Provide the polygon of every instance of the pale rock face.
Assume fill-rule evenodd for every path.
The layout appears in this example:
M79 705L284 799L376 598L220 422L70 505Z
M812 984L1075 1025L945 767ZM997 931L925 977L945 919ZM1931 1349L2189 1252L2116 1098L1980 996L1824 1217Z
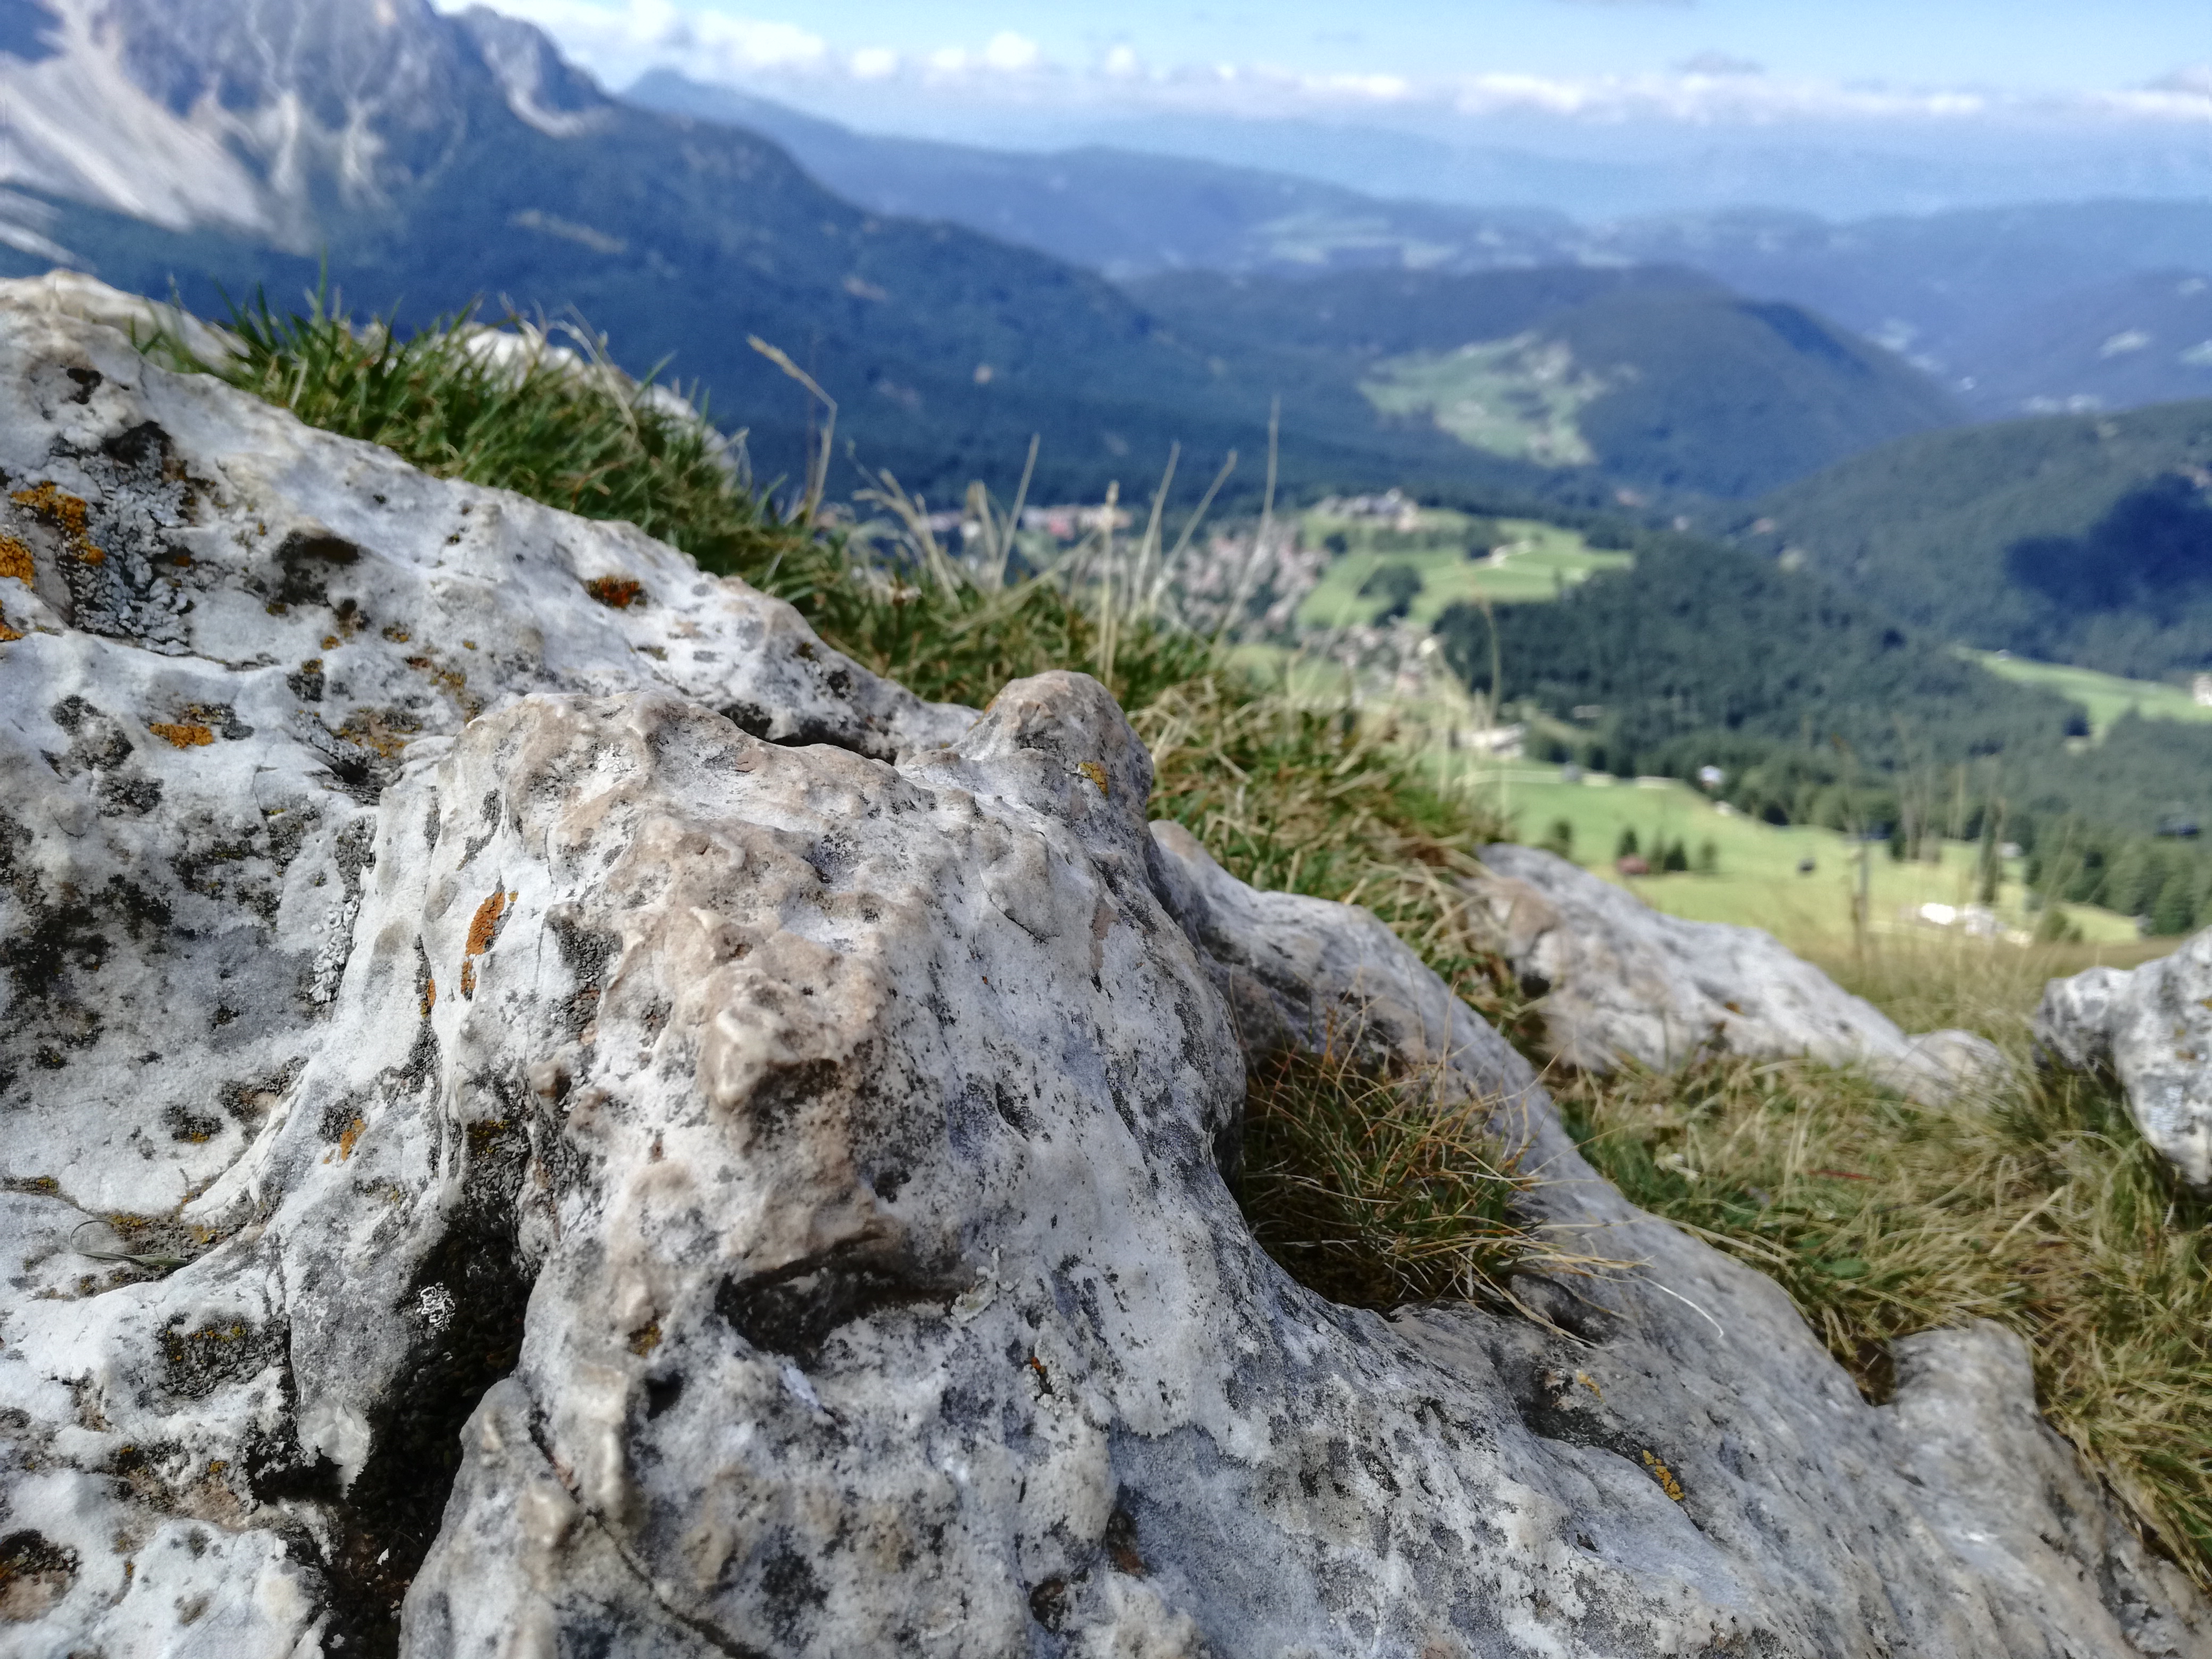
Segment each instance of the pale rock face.
M1364 912L1243 887L1178 830L1146 824L1150 760L1101 687L1060 673L1008 686L983 716L923 705L828 652L788 611L632 534L422 477L224 392L144 366L113 331L12 308L0 290L0 466L32 580L0 574L6 966L0 1101L0 1655L1662 1655L2154 1656L2207 1652L2212 1622L2039 1424L2018 1347L1995 1332L1923 1340L1889 1407L1867 1406L1771 1282L1630 1207L1581 1160L1527 1065ZM1352 1038L1375 1058L1449 1068L1543 1176L1534 1217L1620 1268L1588 1282L1519 1274L1520 1313L1448 1305L1379 1315L1333 1306L1291 1282L1255 1246L1221 1172L1237 1158L1246 1053ZM83 1255L85 1222L127 1207L191 1261L164 1275ZM643 604L593 599L599 578L640 583Z
M2131 1115L2146 1139L2197 1188L2212 1188L2212 931L2198 933L2172 955L2128 971L2100 966L2048 984L2033 1029L2040 1054L2053 1062L2078 1071L2109 1067L2124 1089Z
M1540 848L1500 845L1481 854L1492 875L1478 885L1498 929L1500 946L1526 988L1540 996L1547 1047L1561 1061L1603 1074L1623 1058L1666 1071L1711 1054L1736 1054L1761 1058L1808 1058L1834 1066L1861 1066L1916 1097L1930 1103L1985 1090L2007 1073L2002 1054L1984 1038L1955 1030L1909 1036L1869 1002L1850 994L1759 929L1668 917L1613 884Z
M538 30L478 7L453 17L418 0L15 0L0 15L0 86L10 118L0 137L0 180L180 230L201 225L266 237L305 252L328 240L331 214L370 215L449 162L465 131L510 116L557 137L589 133L609 124L611 103L587 76L567 66ZM0 238L52 258L69 257L39 234L39 205L27 197L0 200Z

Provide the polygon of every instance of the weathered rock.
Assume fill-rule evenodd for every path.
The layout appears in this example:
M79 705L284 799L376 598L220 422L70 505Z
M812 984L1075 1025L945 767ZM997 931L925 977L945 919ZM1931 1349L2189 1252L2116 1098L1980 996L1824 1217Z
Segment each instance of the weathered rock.
M1932 1331L1901 1339L1891 1346L1898 1379L1891 1412L1911 1447L1901 1472L1917 1489L1931 1527L1962 1559L1972 1564L2023 1619L2042 1626L2057 1652L2097 1652L2110 1645L2112 1624L2143 1654L2202 1652L2208 1636L2203 1623L2175 1615L2194 1600L2179 1568L2148 1551L2084 1471L2074 1452L2039 1416L2030 1358L2020 1338L1986 1321L1966 1329ZM2083 1583L2084 1563L2111 1560L2120 1571L2101 1593Z
M1929 1103L1989 1088L2006 1076L2007 1063L1994 1045L1974 1034L1950 1030L1910 1036L1869 1002L1850 994L1759 929L1681 920L1655 910L1632 894L1541 848L1498 844L1480 855L1492 874L1478 887L1498 927L1502 951L1528 990L1540 997L1547 1049L1565 1064L1604 1074L1624 1057L1654 1069L1669 1070L1706 1054L1730 1053L1764 1058L1808 1057L1832 1066L1863 1066L1893 1085Z
M2110 1069L2124 1088L2131 1115L2146 1139L2195 1188L2212 1188L2212 930L2195 935L2176 952L2130 970L2098 966L2048 985L2033 1029L2039 1054L2051 1063L2077 1070Z
M922 707L835 659L781 609L635 537L410 475L385 457L140 365L105 331L10 316L0 295L0 466L88 503L82 538L18 518L45 599L0 585L23 637L0 645L10 854L7 933L129 882L167 907L100 912L9 983L0 1205L0 1653L537 1655L727 1653L2154 1655L2206 1652L2209 1614L2039 1426L2016 1358L1906 1365L1895 1405L1867 1406L1772 1283L1630 1207L1582 1162L1526 1064L1368 915L1238 884L1179 832L1146 825L1150 760L1099 686L1067 674L1016 683L981 718ZM1444 1066L1526 1146L1537 1218L1620 1270L1586 1282L1524 1273L1515 1291L1549 1322L1468 1306L1352 1311L1295 1285L1257 1249L1224 1183L1243 1100L1243 1050L1352 1041L1401 1063ZM173 546L202 574L155 633L78 600L69 562L161 572ZM246 800L307 825L281 861L258 841L191 878L179 840ZM163 1221L125 1248L198 1254L166 1276L72 1253L82 1223L128 1204ZM285 598L281 526L307 515L356 552ZM362 709L398 707L421 725L380 765L324 744ZM372 641L402 626L469 679L426 692ZM150 419L167 437L158 472L98 461ZM577 603L580 579L641 581L643 611ZM165 1138L168 1108L223 1121L203 1139ZM296 654L329 627L318 703ZM153 723L208 728L176 747Z

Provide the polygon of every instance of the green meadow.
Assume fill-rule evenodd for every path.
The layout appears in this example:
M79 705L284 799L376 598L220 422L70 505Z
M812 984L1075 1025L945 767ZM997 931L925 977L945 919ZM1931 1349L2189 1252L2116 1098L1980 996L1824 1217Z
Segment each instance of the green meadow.
M1999 676L2013 682L2050 689L2082 704L2088 714L2093 733L2100 738L2121 717L2132 711L2144 718L2200 722L2212 721L2212 708L2197 703L2190 690L2174 684L2126 678L2083 668L2037 661L1997 652L1972 652L1966 653Z
M1563 781L1560 769L1519 764L1478 767L1463 762L1455 769L1457 787L1486 811L1510 816L1518 841L1556 843L1556 824L1570 826L1569 856L1673 916L1762 927L1801 953L1828 958L1857 944L1852 912L1864 853L1869 935L1960 936L1917 918L1924 903L1961 908L1976 899L1977 846L1943 842L1938 860L1893 860L1885 843L1858 844L1833 830L1771 824L1720 810L1698 790L1674 781ZM1614 858L1624 832L1634 831L1642 854L1656 863L1656 848L1680 842L1692 861L1692 871L1632 878L1617 873ZM2066 911L2089 945L2133 947L2138 937L2132 920L2084 906ZM2032 932L2038 919L2027 910L2021 860L2006 860L1995 907L2001 925L2014 934ZM1711 871L1696 868L1710 846Z
M1308 515L1307 533L1315 542L1340 533L1349 544L1300 608L1297 619L1302 628L1323 629L1369 623L1389 601L1379 593L1360 592L1382 566L1408 565L1423 582L1408 611L1409 620L1425 628L1454 602L1487 599L1496 604L1547 600L1601 570L1626 568L1633 562L1631 554L1591 549L1577 532L1528 520L1476 520L1463 514L1431 510L1421 514L1421 530L1407 536L1352 522ZM1392 544L1408 541L1432 544L1403 548Z

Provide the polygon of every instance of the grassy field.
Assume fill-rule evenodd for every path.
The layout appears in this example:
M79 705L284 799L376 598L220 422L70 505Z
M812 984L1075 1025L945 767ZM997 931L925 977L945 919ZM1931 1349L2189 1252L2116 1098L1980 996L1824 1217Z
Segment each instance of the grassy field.
M1601 378L1577 370L1567 346L1524 335L1504 340L1477 343L1449 352L1421 351L1376 363L1359 388L1377 410L1390 415L1431 415L1437 426L1473 448L1554 467L1589 465L1596 458L1576 424L1582 408L1607 388Z
M1461 786L1487 811L1510 813L1521 841L1543 842L1562 820L1572 828L1571 857L1638 893L1657 909L1684 918L1760 927L1803 954L1826 958L1850 951L1857 943L1851 917L1860 848L1838 832L1808 827L1779 827L1717 810L1699 792L1679 782L1566 783L1556 767L1517 766L1460 769ZM1943 936L1948 931L1911 918L1923 903L1962 907L1975 897L1976 847L1946 842L1940 862L1899 862L1880 843L1869 848L1869 933ZM1683 842L1694 863L1710 842L1715 869L1627 878L1613 872L1615 849L1626 830L1632 830L1647 857L1656 844ZM2134 948L2139 942L2132 920L2087 907L2067 910L2088 945ZM1995 908L2008 930L2031 931L2019 860L2008 862Z
M2088 713L2094 735L2101 737L2114 721L2132 709L2145 718L2203 722L2212 720L2212 708L2197 703L2188 689L2171 684L2125 678L2086 669L2015 657L2002 653L1975 652L1968 653L1992 672L2009 680L2054 690L2082 704Z
M1483 598L1499 603L1547 600L1598 571L1627 567L1632 561L1629 554L1592 550L1576 532L1531 520L1498 520L1497 530L1505 542L1486 556L1468 557L1464 544L1410 551L1382 551L1365 544L1350 526L1316 517L1310 520L1309 533L1317 538L1340 531L1353 542L1351 550L1336 559L1297 613L1301 627L1327 629L1370 622L1388 602L1382 597L1360 595L1360 589L1382 564L1404 564L1419 573L1423 584L1408 612L1411 620L1425 627L1452 603ZM1449 534L1462 515L1431 512L1423 514L1423 529Z

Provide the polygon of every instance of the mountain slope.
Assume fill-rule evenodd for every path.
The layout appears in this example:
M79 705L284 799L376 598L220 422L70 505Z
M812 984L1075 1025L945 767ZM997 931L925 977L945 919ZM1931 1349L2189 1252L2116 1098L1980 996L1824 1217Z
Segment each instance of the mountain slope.
M1724 797L1742 811L1781 823L1968 827L1961 819L2002 799L2007 833L2055 856L2081 858L2085 823L2100 846L2151 837L2163 822L2212 816L2212 726L2122 718L2094 745L2069 741L2088 729L2085 711L2051 688L2009 684L1929 637L1900 627L1857 586L1842 586L1810 570L1782 568L1745 550L1672 535L1646 535L1630 568L1599 572L1550 603L1448 609L1435 625L1448 660L1472 685L1487 690L1494 650L1509 701L1533 703L1575 736L1549 751L1613 770L1694 778L1708 764L1724 771ZM2204 889L2192 885L2185 917L2204 902Z
M1920 628L1970 643L2148 678L2212 666L2212 401L2195 401L2103 416L2054 416L1908 439L1862 455L1767 496L1739 527L1748 546L1771 553L1790 552Z
M1960 340L1954 349L1959 362L1974 365L1974 386L1965 395L1978 407L2012 413L2079 411L2134 408L2212 395L2212 276L2186 270L2166 270L2125 276L2068 293L1993 321Z
M1486 273L1346 272L1305 282L1179 273L1127 285L1182 340L1210 357L1266 355L1296 364L1315 382L1350 378L1384 411L1451 432L1469 446L1564 465L1595 464L1611 478L1658 489L1736 496L1755 493L1903 434L1953 423L1960 413L1938 386L1890 355L1795 307L1743 301L1697 274L1673 269L1566 267Z
M0 15L0 88L13 120L0 160L9 272L40 270L59 252L127 287L161 293L174 282L204 309L267 283L287 304L324 250L333 278L356 304L395 305L404 325L481 296L559 313L573 308L620 341L633 368L670 359L675 374L705 382L722 419L747 426L755 461L768 477L800 470L812 416L807 394L746 344L749 333L780 345L839 399L840 490L855 483L841 446L940 495L975 475L1013 481L1031 432L1043 434L1043 489L1091 495L1118 477L1133 492L1156 477L1174 439L1194 453L1193 471L1261 438L1271 391L1162 337L1139 307L1095 274L956 227L874 216L827 192L772 143L723 125L669 118L614 102L562 62L538 32L480 10L448 17L415 0L28 0ZM1515 469L1367 421L1347 429L1315 424L1293 408L1285 417L1287 475L1353 485L1389 481L1409 464L1509 483ZM89 88L110 118L96 126L81 119Z
M2150 273L2212 273L2212 201L2100 201L2035 203L1916 216L1893 215L1836 224L1804 214L1745 210L1631 220L1594 232L1591 246L1616 258L1677 264L1703 270L1744 293L1806 305L1905 352L1949 382L1972 407L1988 416L2019 415L2045 387L2022 388L2017 371L2047 351L2052 307L2076 308ZM2120 401L2144 399L2144 388L2087 386ZM2124 321L2091 343L2094 351L2114 333L2137 325ZM2179 395L2171 382L2148 390L2152 398ZM2174 340L2174 353L2194 342Z
M1653 263L1698 270L1747 294L1807 307L1905 352L1947 380L1968 407L1993 416L2030 412L2038 399L2094 396L2103 407L2126 407L2198 394L2212 371L2179 356L2212 334L2176 313L2170 288L2212 270L2212 204L2186 200L2055 202L1829 222L1809 214L1754 209L1646 215L1583 226L1545 208L1517 206L1545 170L1528 156L1486 175L1493 204L1480 206L1441 146L1421 168L1391 173L1409 198L1387 199L1325 179L1346 158L1291 142L1267 151L1265 165L1240 167L1160 153L1175 143L1175 125L1129 137L1141 147L1021 153L860 132L769 100L659 70L646 76L625 95L650 107L744 126L774 137L834 189L878 211L911 213L964 224L1122 277L1183 269L1294 276L1372 267L1462 272L1532 264ZM2100 356L2115 337L2148 331L2155 350ZM1343 131L1327 140L1337 151L1376 136ZM1577 198L1575 186L1559 179L1545 185L1558 204Z

